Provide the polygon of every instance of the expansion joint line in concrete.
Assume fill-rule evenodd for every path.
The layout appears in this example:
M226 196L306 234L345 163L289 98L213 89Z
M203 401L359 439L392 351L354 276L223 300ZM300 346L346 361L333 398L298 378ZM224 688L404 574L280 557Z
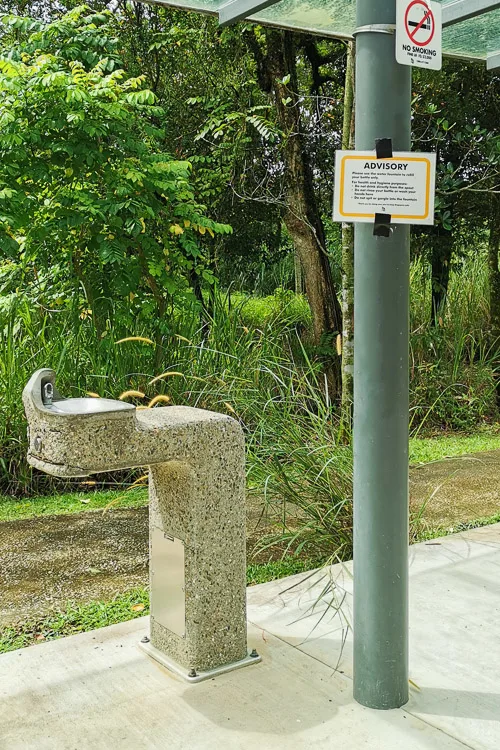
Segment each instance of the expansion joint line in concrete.
M438 726L430 722L421 716L415 713L404 706L398 710L402 710L409 715L425 724L433 729L438 731L461 745L466 748L470 750L479 750L478 746L471 745L458 738L454 735Z

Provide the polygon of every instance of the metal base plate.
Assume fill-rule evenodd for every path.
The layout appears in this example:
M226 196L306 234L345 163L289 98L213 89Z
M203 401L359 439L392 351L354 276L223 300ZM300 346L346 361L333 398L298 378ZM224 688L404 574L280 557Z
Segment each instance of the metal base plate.
M248 656L238 661L227 664L205 671L196 672L196 675L190 676L186 668L169 659L165 654L151 644L150 642L146 643L140 642L138 647L149 656L160 664L180 677L185 681L189 683L197 683L231 671L261 662L262 658L259 656Z

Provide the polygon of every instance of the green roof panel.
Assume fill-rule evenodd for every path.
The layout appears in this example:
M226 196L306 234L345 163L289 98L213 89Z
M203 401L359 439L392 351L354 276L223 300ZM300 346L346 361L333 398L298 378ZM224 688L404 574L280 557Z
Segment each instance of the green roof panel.
M251 16L250 20L264 24L338 38L351 38L355 27L355 0L281 0L274 5ZM500 8L499 8L443 29L443 55L483 60L500 51ZM147 0L151 3L197 11L217 15L220 8L227 3L227 0ZM457 0L439 0L443 6L453 3Z

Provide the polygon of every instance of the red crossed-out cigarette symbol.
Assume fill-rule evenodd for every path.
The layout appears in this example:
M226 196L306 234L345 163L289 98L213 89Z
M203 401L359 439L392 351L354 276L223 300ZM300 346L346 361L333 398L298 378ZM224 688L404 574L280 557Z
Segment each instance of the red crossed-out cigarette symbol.
M423 47L430 43L434 35L435 27L435 21L432 11L423 0L414 0L407 6L405 17L405 23L406 31L410 39L416 46ZM415 37L421 29L429 31L429 36L424 40L417 41ZM420 20L414 20L420 10L422 17ZM409 20L409 15L413 8L412 20Z

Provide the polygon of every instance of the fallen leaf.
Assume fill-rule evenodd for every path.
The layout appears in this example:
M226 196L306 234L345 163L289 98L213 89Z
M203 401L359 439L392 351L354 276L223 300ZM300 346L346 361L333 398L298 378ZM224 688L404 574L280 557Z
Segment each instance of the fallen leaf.
M145 605L143 604L136 604L131 606L131 610L137 612L143 611L145 609Z
M81 498L80 501L82 503L87 504L91 502L89 498Z
M35 639L37 641L41 641L45 639L45 635L43 634L38 634Z

